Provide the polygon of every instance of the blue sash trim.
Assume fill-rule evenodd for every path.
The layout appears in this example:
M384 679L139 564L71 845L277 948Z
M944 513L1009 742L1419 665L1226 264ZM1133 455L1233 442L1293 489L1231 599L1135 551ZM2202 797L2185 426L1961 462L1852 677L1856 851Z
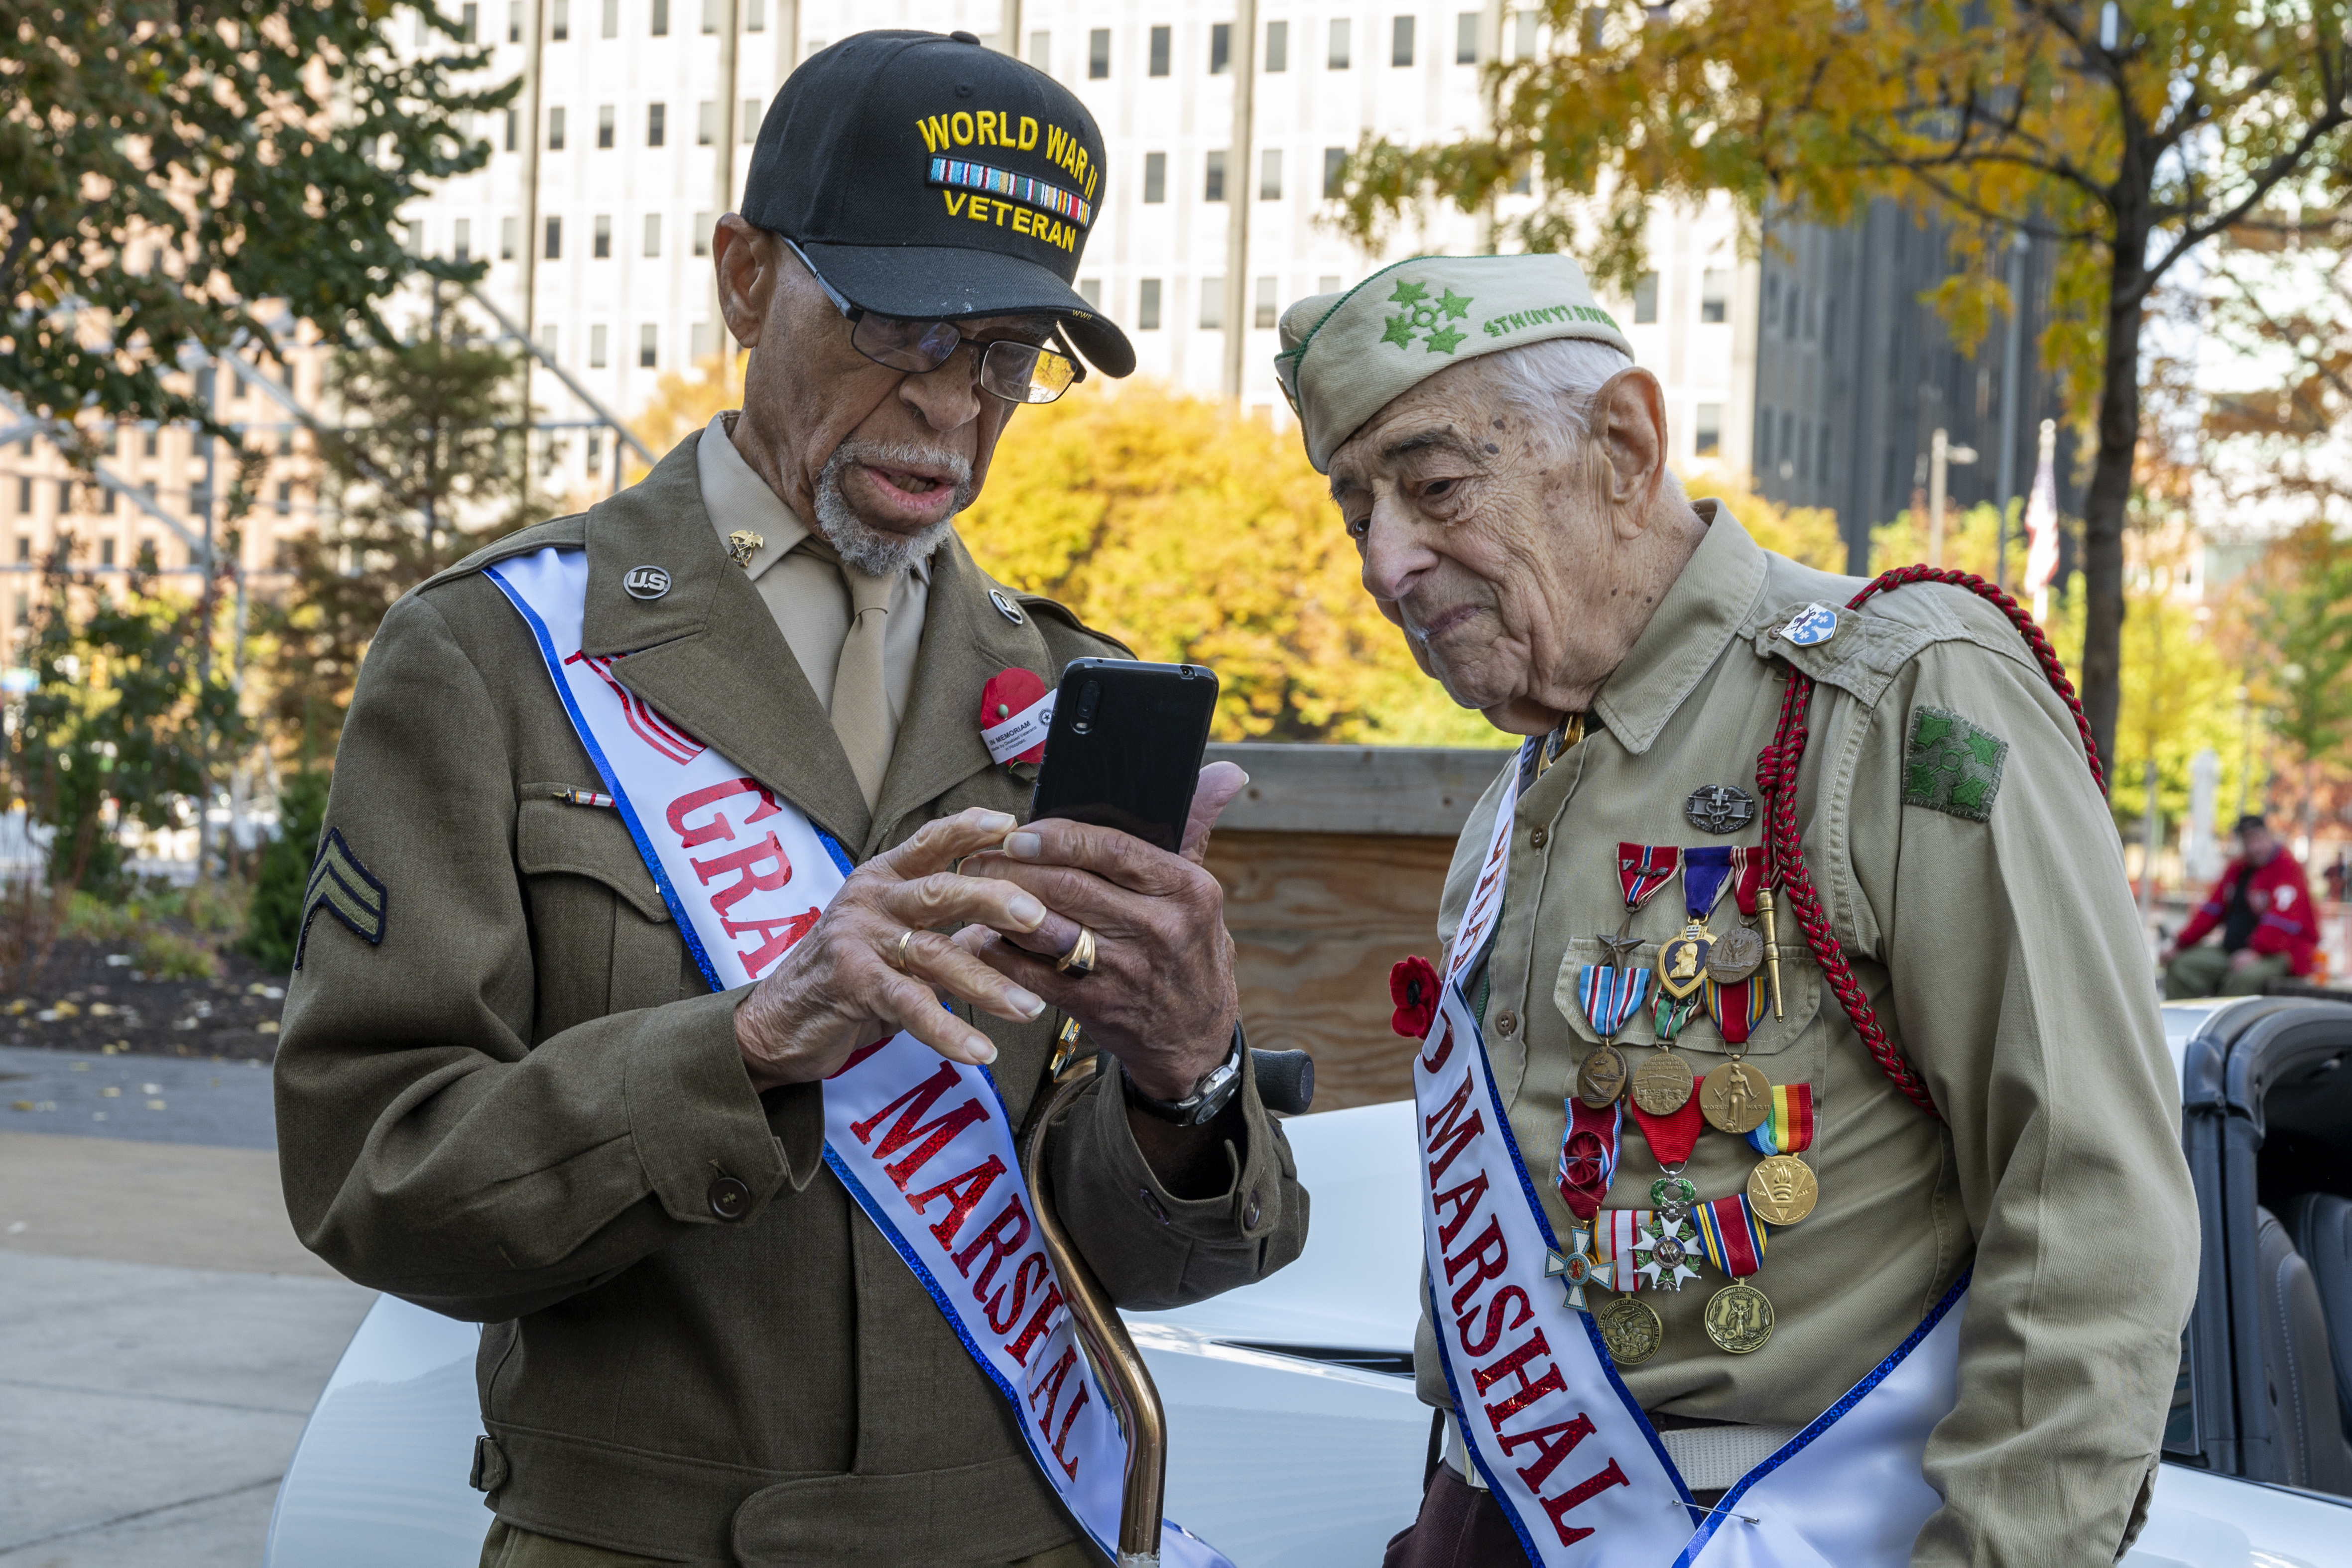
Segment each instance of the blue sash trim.
M1696 1535L1676 1561L1673 1568L1688 1568L1711 1539L1730 1508L1748 1490L1829 1430L1887 1377L1924 1342L1967 1291L1972 1277L1972 1265L1964 1270L1927 1316L1895 1351L1782 1448L1730 1488L1716 1511L1707 1512Z
M1449 983L1471 1027L1471 1042L1477 1047L1479 1075L1523 1195L1547 1248L1558 1252L1559 1242L1526 1166L1500 1097L1478 1020L1455 984ZM1644 1413L1623 1384L1591 1312L1579 1312L1597 1362L1616 1396L1646 1439L1696 1522L1703 1513ZM1526 1526L1484 1458L1476 1442L1465 1442L1465 1452L1487 1482L1491 1495L1518 1537L1530 1563L1543 1562ZM1436 1310L1433 1276L1430 1277L1432 1328L1457 1421L1464 1407L1445 1341L1446 1319Z
M635 809L596 739L593 729L578 706L562 671L562 659L544 623L520 592L492 565L482 571L509 600L533 632L556 692L567 710L576 734L600 773L692 957L714 992L725 988Z

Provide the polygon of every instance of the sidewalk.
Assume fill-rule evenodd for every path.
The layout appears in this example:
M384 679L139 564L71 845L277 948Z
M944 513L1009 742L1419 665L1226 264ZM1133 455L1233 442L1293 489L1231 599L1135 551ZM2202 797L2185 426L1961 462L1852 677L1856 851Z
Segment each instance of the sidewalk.
M310 1407L374 1294L341 1280L299 1245L279 1197L266 1069L151 1057L75 1058L40 1051L0 1050L0 1322L8 1325L0 1385L0 1568L253 1568L259 1561L275 1492ZM16 1102L56 1104L53 1112L14 1112Z

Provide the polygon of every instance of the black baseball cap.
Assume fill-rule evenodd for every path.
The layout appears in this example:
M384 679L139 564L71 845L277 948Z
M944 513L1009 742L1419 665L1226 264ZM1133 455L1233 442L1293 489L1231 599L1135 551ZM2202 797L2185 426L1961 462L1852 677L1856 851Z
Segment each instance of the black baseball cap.
M1072 288L1087 236L1100 212L1106 175L1103 137L1079 99L1042 71L982 46L971 34L877 29L855 35L814 54L790 75L767 110L749 167L740 215L752 225L791 238L832 287L856 307L885 316L945 320L1002 315L1052 315L1088 361L1113 378L1132 372L1136 355L1125 335Z

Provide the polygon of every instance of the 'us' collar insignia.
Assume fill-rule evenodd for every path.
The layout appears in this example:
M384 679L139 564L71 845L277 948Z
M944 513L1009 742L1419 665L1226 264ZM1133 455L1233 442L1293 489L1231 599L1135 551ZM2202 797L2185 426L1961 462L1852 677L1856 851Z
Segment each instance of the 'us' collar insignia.
M1780 635L1794 646L1811 647L1825 643L1835 635L1839 625L1838 616L1832 609L1814 601L1804 607L1781 630Z
M992 588L989 591L988 597L996 609L1007 621L1015 625L1023 624L1024 620L1024 614L1008 595L1001 590Z
M658 600L668 592L672 584L670 575L664 569L652 565L640 565L630 570L624 577L623 587L632 597L644 601Z

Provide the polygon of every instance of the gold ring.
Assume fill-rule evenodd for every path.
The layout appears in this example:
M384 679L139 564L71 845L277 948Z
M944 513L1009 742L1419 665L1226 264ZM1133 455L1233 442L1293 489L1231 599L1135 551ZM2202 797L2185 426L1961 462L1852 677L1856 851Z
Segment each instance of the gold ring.
M1056 972L1080 977L1089 974L1094 971L1097 956L1097 940L1094 933L1081 923L1076 937L1069 949L1055 964Z
M902 933L896 948L896 966L903 972L910 972L908 966L908 946L916 932L910 928Z

